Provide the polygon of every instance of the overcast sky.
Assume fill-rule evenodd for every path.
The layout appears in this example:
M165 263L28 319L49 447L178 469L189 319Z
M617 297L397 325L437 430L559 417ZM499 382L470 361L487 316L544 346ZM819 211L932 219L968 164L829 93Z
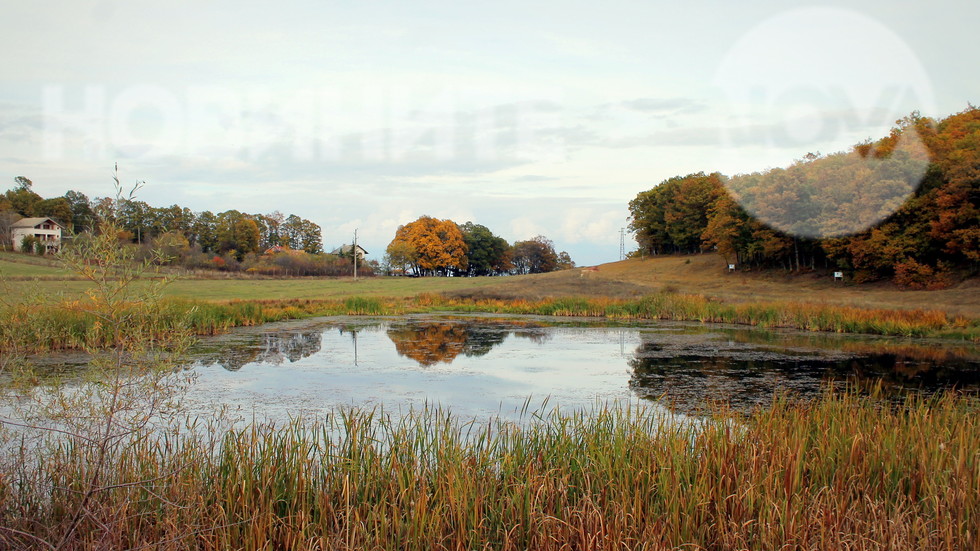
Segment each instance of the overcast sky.
M384 1L207 1L124 1L5 2L0 16L0 176L8 189L17 175L33 179L35 192L50 198L73 188L92 197L112 194L111 167L118 161L122 182L147 181L139 197L157 207L177 204L196 210L294 213L321 225L326 249L350 242L355 227L370 256L379 260L398 226L424 215L481 223L511 242L544 234L582 266L618 260L620 228L626 227L629 199L669 177L701 171L731 174L784 166L810 152L830 153L885 134L895 120L915 110L940 118L980 102L980 73L976 68L980 3L893 0L870 2L587 1L536 2Z

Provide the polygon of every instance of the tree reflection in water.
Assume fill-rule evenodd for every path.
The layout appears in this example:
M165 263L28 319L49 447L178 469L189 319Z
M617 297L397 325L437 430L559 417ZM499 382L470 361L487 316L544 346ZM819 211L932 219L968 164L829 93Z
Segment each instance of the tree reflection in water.
M394 344L399 355L412 359L422 366L427 367L440 363L451 363L460 355L467 357L477 357L485 355L494 347L503 343L509 335L519 336L540 343L547 340L549 334L545 329L522 323L512 323L498 322L493 323L452 320L401 324L391 327L387 331L388 336Z
M287 360L291 363L310 356L316 353L321 349L322 341L322 329L305 331L295 332L271 332L258 335L254 343L241 346L229 346L211 354L206 354L199 360L204 367L217 364L229 371L237 371L246 364L258 362L281 366Z
M818 355L800 349L782 348L778 351L766 348L753 349L706 339L699 343L682 342L662 336L646 335L629 362L631 372L629 387L640 397L664 400L678 411L689 413L698 411L711 401L722 402L739 411L748 411L754 407L768 405L777 393L789 391L799 397L808 398L817 396L827 384L869 386L878 384L900 396L916 390L931 392L943 388L954 387L972 392L980 391L980 364L975 357L955 357L930 355L927 350L902 349L910 355L867 352L861 356L824 354Z

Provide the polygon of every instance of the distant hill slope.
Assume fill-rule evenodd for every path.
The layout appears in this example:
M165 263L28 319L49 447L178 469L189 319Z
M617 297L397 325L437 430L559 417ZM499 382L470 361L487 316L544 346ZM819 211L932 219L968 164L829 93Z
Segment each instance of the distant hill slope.
M479 298L537 298L578 295L629 298L663 290L703 295L733 302L762 301L801 301L874 308L917 309L936 309L973 318L980 318L980 281L974 278L948 289L932 291L918 291L902 290L890 283L861 284L837 283L826 273L790 276L774 271L728 273L723 258L716 254L662 256L604 264L594 268L581 268L553 273L500 279L500 283L470 290L465 289L452 292L453 296Z
M372 278L357 285L350 281L319 278L286 280L276 279L189 279L175 283L170 295L213 300L275 298L316 298L357 295L388 296L411 296L422 291L462 298L533 299L564 296L634 298L664 290L703 295L733 302L764 301L800 301L875 308L916 309L938 309L953 314L980 319L980 280L973 278L948 289L932 291L901 290L891 283L862 284L836 283L826 273L797 276L784 275L776 271L726 273L724 259L715 254L684 256L661 256L639 260L631 260L537 275L483 278ZM0 253L0 275L11 283L36 278L46 281L42 288L53 291L82 291L85 282L56 281L77 278L50 260L9 253Z

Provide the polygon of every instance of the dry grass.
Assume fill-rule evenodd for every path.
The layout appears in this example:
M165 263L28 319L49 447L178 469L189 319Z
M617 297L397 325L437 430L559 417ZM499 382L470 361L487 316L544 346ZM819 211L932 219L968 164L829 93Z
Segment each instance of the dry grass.
M941 310L949 315L980 319L980 281L975 278L945 290L920 291L902 290L889 283L863 284L835 284L827 274L788 275L775 271L726 273L724 259L714 254L687 256L668 256L603 264L595 271L577 269L555 273L497 278L369 278L360 280L319 278L292 278L278 279L262 277L183 279L177 281L166 290L172 297L201 300L235 300L324 299L357 296L408 298L423 293L440 293L452 298L519 300L534 300L571 296L631 299L662 291L702 295L731 303L772 302L799 302L860 308ZM8 261L21 255L0 253L0 272L13 280L39 278L38 288L41 292L80 295L88 286L83 282L70 280L68 272L51 267L49 261L27 257L37 264Z
M794 276L772 271L726 273L724 259L714 254L687 256L667 256L603 264L594 271L580 268L568 271L501 279L498 284L445 292L449 297L461 298L514 300L519 299L535 300L567 296L633 298L662 291L702 295L730 303L773 302L804 302L816 304L860 308L909 310L914 309L940 310L954 316L963 316L974 319L980 318L980 281L974 278L948 289L928 291L902 290L889 283L880 283L859 285L834 283L828 275L810 274Z
M862 308L943 310L952 315L980 318L980 281L975 278L945 290L923 291L903 290L888 282L865 284L835 283L827 272L795 276L776 271L726 273L724 259L714 254L689 256L673 256L623 261L604 265L590 277L597 282L611 281L636 285L655 290L667 289L682 293L702 294L729 302L804 302Z
M335 315L395 315L441 311L475 312L604 318L614 320L679 320L736 324L773 328L783 327L818 332L857 333L913 337L942 337L980 343L980 321L954 317L939 310L900 310L866 309L807 303L726 303L701 296L661 292L634 299L565 297L534 300L514 299L509 300L469 297L451 298L433 294L421 294L411 298L350 297L331 299L200 301L171 299L160 302L154 325L146 328L156 338L163 338L177 330L187 328L197 335L214 335L239 326L251 326L282 320ZM87 311L90 307L85 300L0 307L0 315L8 322L0 327L0 350L19 349L36 353L54 350L104 346L109 340L100 322Z
M973 550L980 544L980 406L975 399L951 394L929 401L914 398L899 407L875 397L831 393L811 404L781 400L747 418L731 418L722 413L704 424L679 424L637 407L609 406L591 412L532 414L528 425L466 423L437 408L396 419L379 412L342 411L315 422L217 432L202 426L194 433L146 435L127 455L115 457L105 491L89 504L90 520L65 548L82 550L131 548L147 545L155 549L500 549L504 550L663 549ZM69 443L57 446L35 470L7 471L0 478L0 547L44 548L31 539L56 540L79 497L71 490L86 473L88 457Z

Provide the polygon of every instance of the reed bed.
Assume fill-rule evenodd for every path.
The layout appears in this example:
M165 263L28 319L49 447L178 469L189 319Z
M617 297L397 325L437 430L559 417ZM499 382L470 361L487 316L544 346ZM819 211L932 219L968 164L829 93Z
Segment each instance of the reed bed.
M237 326L249 326L281 320L334 315L395 315L441 311L522 314L603 318L617 320L678 320L740 324L772 328L791 328L820 332L859 333L911 337L941 337L980 342L980 321L950 316L940 311L868 309L799 303L769 303L733 304L720 302L697 295L661 293L633 300L591 299L576 297L536 300L462 300L427 294L408 299L364 297L337 299L240 300L219 302L172 299L160 301L155 330L162 336L180 326L188 326L197 335L214 335ZM6 307L0 313L6 322L0 329L0 349L4 349L10 337L4 327L16 329L34 352L99 346L104 338L95 317L87 313L92 308L82 300L41 305Z
M652 319L697 321L751 325L769 328L791 328L813 331L845 333L860 333L910 337L943 336L980 342L980 322L960 317L952 317L939 310L907 310L867 309L807 303L778 302L738 304L720 302L703 296L671 293L659 293L633 300L569 298L546 299L537 301L507 300L448 301L446 307L466 311L483 311L504 313L595 317L632 320Z
M207 428L140 435L124 453L116 453L85 520L65 549L312 549L521 549L856 549L977 549L980 544L980 410L977 399L950 393L931 399L911 397L901 406L874 396L831 392L809 404L782 398L745 418L736 418L720 410L703 422L680 422L634 404L599 406L593 411L535 413L524 424L460 420L445 410L429 408L404 416L390 416L381 411L339 411L318 420L213 432ZM41 541L57 541L77 503L91 457L83 444L60 439L39 463L29 462L0 476L0 548L45 548Z

